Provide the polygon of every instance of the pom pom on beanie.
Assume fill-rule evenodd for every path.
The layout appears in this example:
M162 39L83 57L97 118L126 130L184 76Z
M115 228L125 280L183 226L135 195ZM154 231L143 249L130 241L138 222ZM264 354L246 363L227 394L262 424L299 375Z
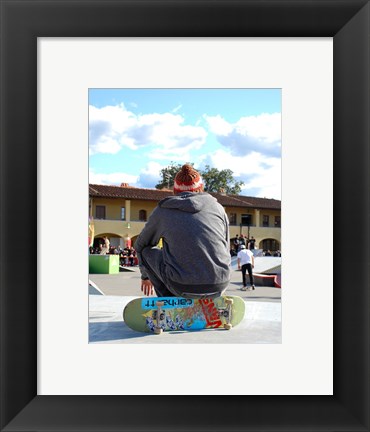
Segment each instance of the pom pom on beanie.
M174 184L174 193L177 194L183 192L201 192L204 190L204 186L203 181L199 173L189 164L184 164L180 171L176 174Z

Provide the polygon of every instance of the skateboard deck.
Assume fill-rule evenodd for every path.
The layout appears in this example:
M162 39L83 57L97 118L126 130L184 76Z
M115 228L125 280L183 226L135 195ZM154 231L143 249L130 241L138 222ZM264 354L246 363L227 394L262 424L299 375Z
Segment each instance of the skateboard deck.
M123 314L123 318L128 327L136 331L161 334L164 331L186 331L223 328L230 329L240 323L244 317L245 309L245 304L242 298L235 296L224 296L214 299L192 299L177 297L143 297L135 299L129 302L124 309Z

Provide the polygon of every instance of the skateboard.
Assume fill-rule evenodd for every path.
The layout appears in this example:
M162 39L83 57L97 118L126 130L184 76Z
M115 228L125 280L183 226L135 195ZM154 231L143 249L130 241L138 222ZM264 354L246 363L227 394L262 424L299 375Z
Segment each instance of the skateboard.
M128 327L136 331L160 334L164 331L187 331L207 329L218 329L223 328L229 330L240 323L244 317L245 309L245 303L242 298L235 296L223 296L215 299L193 299L177 297L146 297L134 299L127 304L123 312L123 318Z

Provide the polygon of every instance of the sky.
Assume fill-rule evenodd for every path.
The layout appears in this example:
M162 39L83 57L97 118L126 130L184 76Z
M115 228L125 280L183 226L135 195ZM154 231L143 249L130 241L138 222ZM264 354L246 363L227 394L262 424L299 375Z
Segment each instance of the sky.
M89 184L119 185L123 182L135 187L152 188L161 180L160 170L173 162L176 164L193 163L195 169L204 169L206 165L220 170L231 169L236 180L245 182L240 194L249 196L281 199L281 89L89 89Z

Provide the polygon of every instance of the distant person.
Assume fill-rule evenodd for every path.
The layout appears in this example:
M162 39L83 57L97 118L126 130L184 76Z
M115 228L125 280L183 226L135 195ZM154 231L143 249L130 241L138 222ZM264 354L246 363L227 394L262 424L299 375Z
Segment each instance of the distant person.
M238 269L242 271L242 281L243 285L241 289L242 291L251 290L255 290L253 274L254 262L254 254L243 245L242 244L240 250L237 256ZM250 288L247 288L246 278L246 274L247 270L249 275L251 286Z
M120 264L121 266L125 266L126 265L127 255L125 251L126 250L121 249L120 254Z
M136 250L135 252L134 248L130 248L129 254L128 258L131 266L134 266L134 261L136 254Z
M137 239L135 245L141 273L141 289L145 295L152 295L154 290L159 297L172 296L177 296L189 298L215 298L221 296L228 286L230 279L229 226L228 219L224 209L210 194L204 192L203 180L198 172L190 165L186 163L176 175L174 185L174 195L161 200L149 218L143 230ZM162 249L156 247L162 237L163 245Z
M238 253L240 245L239 237L237 233L236 236L233 242L234 248L236 253Z
M100 253L101 255L105 255L110 252L110 244L109 240L105 235L103 238L103 244L101 244L101 249Z
M253 235L249 241L249 248L250 250L254 250L255 248L255 237L254 239Z

